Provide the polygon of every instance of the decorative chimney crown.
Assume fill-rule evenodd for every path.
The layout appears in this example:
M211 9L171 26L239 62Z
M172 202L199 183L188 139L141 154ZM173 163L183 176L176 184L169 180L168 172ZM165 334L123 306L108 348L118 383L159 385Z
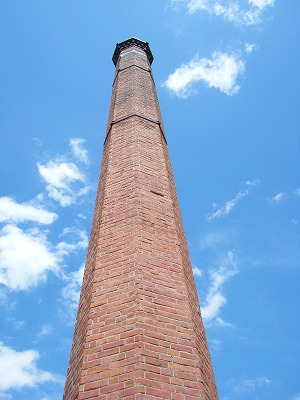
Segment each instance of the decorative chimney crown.
M151 51L149 47L149 43L147 42L142 41L136 38L132 37L132 38L126 40L120 43L116 43L116 48L113 55L112 60L115 66L117 64L121 51L127 48L134 46L139 48L145 52L147 56L148 60L151 66L153 59L154 59Z

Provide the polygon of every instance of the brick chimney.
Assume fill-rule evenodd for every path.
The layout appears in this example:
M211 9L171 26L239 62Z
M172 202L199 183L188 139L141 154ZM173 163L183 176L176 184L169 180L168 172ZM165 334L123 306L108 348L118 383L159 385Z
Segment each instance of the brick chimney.
M133 38L117 44L113 57L116 68L93 222L71 354L63 400L162 399L187 400L193 399L217 400L218 397L183 227L168 150L151 68L153 57L148 43Z

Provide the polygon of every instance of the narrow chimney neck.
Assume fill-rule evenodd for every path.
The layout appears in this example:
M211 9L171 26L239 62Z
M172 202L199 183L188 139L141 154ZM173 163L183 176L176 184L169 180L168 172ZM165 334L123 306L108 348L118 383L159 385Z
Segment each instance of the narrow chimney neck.
M140 40L136 38L131 38L119 43L116 44L116 48L113 55L112 60L115 66L116 66L121 52L127 48L134 47L136 47L143 51L147 56L148 60L150 64L151 65L153 61L153 56L148 43Z

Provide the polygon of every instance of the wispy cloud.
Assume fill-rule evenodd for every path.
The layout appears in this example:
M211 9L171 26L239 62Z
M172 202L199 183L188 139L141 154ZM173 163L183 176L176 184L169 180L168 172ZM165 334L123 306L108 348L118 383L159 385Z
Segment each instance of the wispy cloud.
M275 0L248 0L248 8L243 8L240 1L234 0L223 0L218 1L214 0L187 0L186 2L189 13L193 13L197 11L205 11L213 15L222 17L229 22L239 25L243 25L250 26L257 25L263 22L263 16L264 12L267 7L273 7L275 3Z
M216 353L220 351L222 342L220 340L216 339L208 339L209 341L209 348L211 353Z
M81 138L74 138L76 137L69 139L69 143L72 151L74 155L77 160L86 164L90 163L89 162L88 152L87 150L83 148L83 144L86 142L85 139Z
M68 228L64 228L63 232L61 233L59 237L62 238L62 236L65 240L59 243L56 247L58 253L62 256L68 255L72 252L74 252L87 248L88 244L88 237L86 231L78 229L79 228L73 227L66 227Z
M244 185L248 186L252 187L251 186L253 187L259 184L260 184L260 180L258 179L254 179L256 180L247 180L243 182Z
M11 301L11 299L9 295L9 291L8 288L2 285L0 285L0 305L5 308L5 310L9 311L13 311L15 308L17 304L17 302L15 301Z
M192 85L200 81L204 82L209 87L213 87L228 95L233 95L238 92L240 87L237 83L238 76L242 75L245 68L244 63L241 59L239 52L233 53L224 53L216 51L212 55L210 59L196 57L187 63L183 64L172 73L169 76L163 85L179 97L185 98L192 93Z
M297 188L296 190L285 192L279 191L281 192L276 193L273 197L266 199L268 200L270 204L277 205L283 201L286 200L295 198L300 197L300 188Z
M236 205L240 199L248 195L249 192L247 190L243 190L241 191L240 191L230 200L226 202L224 206L210 214L207 218L207 220L210 220L224 216L230 213L232 210Z
M275 0L249 0L248 2L254 6L260 9L260 10L264 10L267 6L273 7L275 3Z
M226 323L220 316L221 309L227 302L226 298L222 292L223 286L230 278L237 274L238 270L236 262L235 263L233 252L229 251L226 256L221 265L218 269L210 271L210 275L211 281L206 297L202 305L201 310L202 316L205 322L210 323L214 322L215 324L224 326L228 326L231 324Z
M29 203L17 203L13 198L7 197L0 197L0 222L11 222L18 223L30 221L32 222L36 222L40 224L50 224L54 222L57 218L57 214L48 211L40 207L32 205Z
M73 324L76 316L80 294L84 270L84 264L79 269L71 273L65 277L66 282L66 286L62 290L62 301L64 305L65 310L64 315L68 316L68 322Z
M33 387L46 382L56 382L60 379L49 372L39 369L37 365L37 362L40 356L37 350L32 350L17 351L9 347L4 345L4 343L0 342L0 391L5 392L14 389L18 389L26 386Z
M282 192L277 193L275 196L273 196L270 201L270 202L274 204L278 204L280 202L285 198L285 194Z
M245 43L245 51L247 54L251 54L256 48L257 46L253 43Z
M50 324L43 324L41 328L37 335L39 337L48 336L52 334L53 332L53 326Z
M220 208L209 214L208 213L207 219L208 221L217 218L222 217L229 214L239 201L242 198L248 195L249 194L249 190L259 184L261 182L257 179L253 180L247 180L241 183L242 186L248 188L246 189L240 190L239 192L235 194L233 198L229 200ZM216 208L216 204L214 202L213 207Z
M68 206L72 204L76 203L76 199L80 196L87 194L90 189L88 185L86 185L86 178L84 174L74 163L70 162L62 161L58 158L54 160L51 160L44 165L40 163L37 164L38 170L40 174L46 183L46 189L50 197L59 202L62 207Z
M194 276L201 278L199 277L201 277L203 272L200 268L193 266L193 268L192 268Z
M239 393L253 391L258 387L267 386L273 384L273 381L267 377L263 376L259 376L254 378L249 378L238 380L232 380L228 382L228 386L232 387L233 391L237 393Z

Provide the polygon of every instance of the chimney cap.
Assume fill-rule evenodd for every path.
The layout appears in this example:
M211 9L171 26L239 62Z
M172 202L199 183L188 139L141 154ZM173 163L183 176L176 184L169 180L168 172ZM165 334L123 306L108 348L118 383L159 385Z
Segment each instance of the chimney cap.
M149 43L147 42L142 41L136 38L133 37L120 43L116 43L116 48L113 55L112 59L115 66L117 64L121 51L129 47L130 47L134 46L139 48L145 52L148 58L150 65L152 64L153 60L154 59L151 51L149 47Z

